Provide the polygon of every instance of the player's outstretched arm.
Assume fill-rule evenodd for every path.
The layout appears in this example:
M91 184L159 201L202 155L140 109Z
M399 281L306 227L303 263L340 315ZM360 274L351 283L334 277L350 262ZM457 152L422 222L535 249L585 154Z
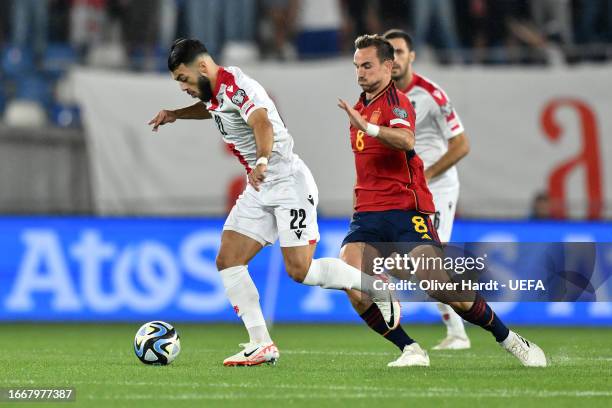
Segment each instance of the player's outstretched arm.
M267 168L268 159L272 152L274 137L273 127L269 119L265 108L258 108L251 113L248 119L248 124L253 130L254 138L255 136L257 163L255 169L249 173L249 183L259 192L259 185L264 181Z
M414 148L415 140L414 134L410 129L404 128L396 128L377 126L366 121L359 112L350 106L346 101L339 99L338 106L346 112L352 125L370 136L378 138L381 142L389 147L399 150L405 151L409 151Z
M211 115L206 108L203 103L199 102L191 106L175 110L161 110L148 124L153 126L152 130L157 131L159 126L161 126L167 123L172 123L178 119L196 119L201 120L206 119L210 119Z

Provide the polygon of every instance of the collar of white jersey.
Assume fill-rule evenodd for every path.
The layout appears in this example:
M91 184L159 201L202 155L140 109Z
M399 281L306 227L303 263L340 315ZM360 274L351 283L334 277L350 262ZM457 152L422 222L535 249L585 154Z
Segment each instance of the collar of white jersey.
M220 101L217 98L218 94L223 83L226 75L233 75L223 67L219 66L217 71L217 75L215 87L212 94L212 99L206 103L207 109L216 109L220 105Z
M417 81L419 81L421 77L417 74L413 72L411 81L405 89L401 89L400 91L405 94L406 94L411 91L414 86L416 85Z

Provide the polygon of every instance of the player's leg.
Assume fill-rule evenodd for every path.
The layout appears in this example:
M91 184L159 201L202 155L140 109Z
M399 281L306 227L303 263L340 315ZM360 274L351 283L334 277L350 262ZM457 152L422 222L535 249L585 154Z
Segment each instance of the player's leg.
M374 283L376 279L336 258L327 258L313 259L315 245L320 237L318 229L316 207L318 203L318 191L311 173L304 163L300 161L295 172L291 178L278 183L270 188L270 194L266 199L268 205L274 205L274 212L276 219L276 225L287 272L295 281L308 285L340 290L353 289L368 293L380 307L386 322L390 328L395 328L399 322L399 303L394 301L388 291L376 289Z
M377 306L387 330L392 330L398 327L400 316L400 303L393 299L389 291L376 289L376 278L362 273L360 269L354 267L336 258L323 258L313 259L315 244L304 246L295 246L293 242L284 239L280 234L281 248L285 263L285 267L289 276L297 282L312 286L319 286L327 289L348 290L352 289L368 295Z
M524 366L544 367L548 364L543 350L533 342L528 341L516 333L508 329L499 317L481 295L476 293L473 302L454 302L450 304L459 315L465 320L471 323L479 326L492 333L498 343L506 350L517 358Z
M437 307L443 322L446 327L446 337L433 347L433 350L457 350L468 349L471 347L471 343L467 335L463 321L463 319L456 313L452 307L443 303L437 303Z
M431 190L437 212L431 216L433 224L437 231L440 241L444 243L450 242L459 189L455 189L444 191ZM437 345L432 349L437 350L451 349L453 350L464 349L469 349L471 345L464 326L463 320L450 306L438 302L437 306L447 330L446 337Z
M225 230L222 235L221 246L216 259L216 263L224 285L227 296L237 314L242 320L249 334L249 341L257 343L267 341L271 341L259 303L259 294L249 274L247 265L254 256L263 248L262 244L255 240L232 230Z
M398 347L402 354L398 359L388 364L390 366L400 367L403 366L429 366L429 359L426 353L420 347L404 330L399 324L395 329L389 329L384 320L380 310L376 304L365 294L359 291L353 290L346 290L353 307L370 328ZM357 268L362 269L362 265L372 265L371 259L380 256L380 252L372 246L362 242L350 242L343 245L341 251L340 256L343 261Z
M526 366L547 366L546 358L542 350L535 344L510 331L482 296L473 290L463 291L431 291L428 295L441 302L449 305L465 320L490 332L499 344L518 359ZM430 266L430 268L416 267L415 274L419 280L434 280L440 282L449 282L449 277L445 269L438 270ZM411 256L415 257L434 258L442 256L441 249L433 245L420 245L411 252Z
M242 320L249 335L249 342L241 345L245 349L225 359L224 365L256 365L266 362L275 362L278 357L278 350L270 338L260 304L258 291L248 271L248 263L265 245L276 240L273 215L265 210L260 204L249 186L245 192L241 195L225 223L219 252L216 261L228 298L237 314Z

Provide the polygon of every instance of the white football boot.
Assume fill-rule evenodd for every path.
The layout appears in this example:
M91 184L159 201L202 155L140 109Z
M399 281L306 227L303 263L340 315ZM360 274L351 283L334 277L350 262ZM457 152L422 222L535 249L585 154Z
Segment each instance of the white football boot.
M511 354L515 356L524 366L533 367L547 367L547 362L546 357L542 349L532 342L525 339L513 331L510 331L508 337L503 341L498 343Z
M279 350L273 342L268 343L243 343L239 345L244 350L225 359L223 363L224 366L253 366L265 363L270 364L275 364L279 357Z
M401 306L400 302L394 299L390 293L384 298L372 298L372 300L378 307L389 330L393 330L397 328L400 323L401 311Z
M390 291L386 290L387 291L377 291L376 295L371 295L372 302L374 302L378 307L389 330L393 330L399 326L401 315L401 303L395 299ZM384 275L379 275L378 278L384 282L388 282L388 278Z
M467 336L461 336L449 335L444 339L437 345L432 350L459 350L470 349L471 343Z
M420 347L418 343L412 343L412 344L405 346L402 353L399 358L387 364L388 367L398 367L419 366L423 366L428 367L430 364L428 353Z

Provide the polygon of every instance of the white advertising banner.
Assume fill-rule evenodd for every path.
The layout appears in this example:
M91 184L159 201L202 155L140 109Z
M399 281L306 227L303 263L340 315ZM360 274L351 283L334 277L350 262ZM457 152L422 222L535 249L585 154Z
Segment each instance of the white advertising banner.
M418 71L440 85L448 94L461 117L471 144L471 153L458 165L461 188L459 211L462 216L511 218L528 216L531 204L538 192L545 191L562 204L553 208L557 215L581 218L612 217L611 195L612 181L612 69L596 67L545 69L505 68L424 68ZM244 177L244 169L226 149L212 121L181 121L161 127L158 133L153 133L147 123L161 108L176 108L194 103L168 75L141 74L79 70L73 74L75 89L82 109L89 145L96 207L100 214L182 214L223 213ZM264 64L241 67L245 72L260 82L276 102L280 112L295 140L295 150L310 167L317 181L320 193L320 212L325 215L350 215L354 174L353 154L350 148L347 115L336 106L338 96L354 103L360 92L350 58L332 61L282 65Z

